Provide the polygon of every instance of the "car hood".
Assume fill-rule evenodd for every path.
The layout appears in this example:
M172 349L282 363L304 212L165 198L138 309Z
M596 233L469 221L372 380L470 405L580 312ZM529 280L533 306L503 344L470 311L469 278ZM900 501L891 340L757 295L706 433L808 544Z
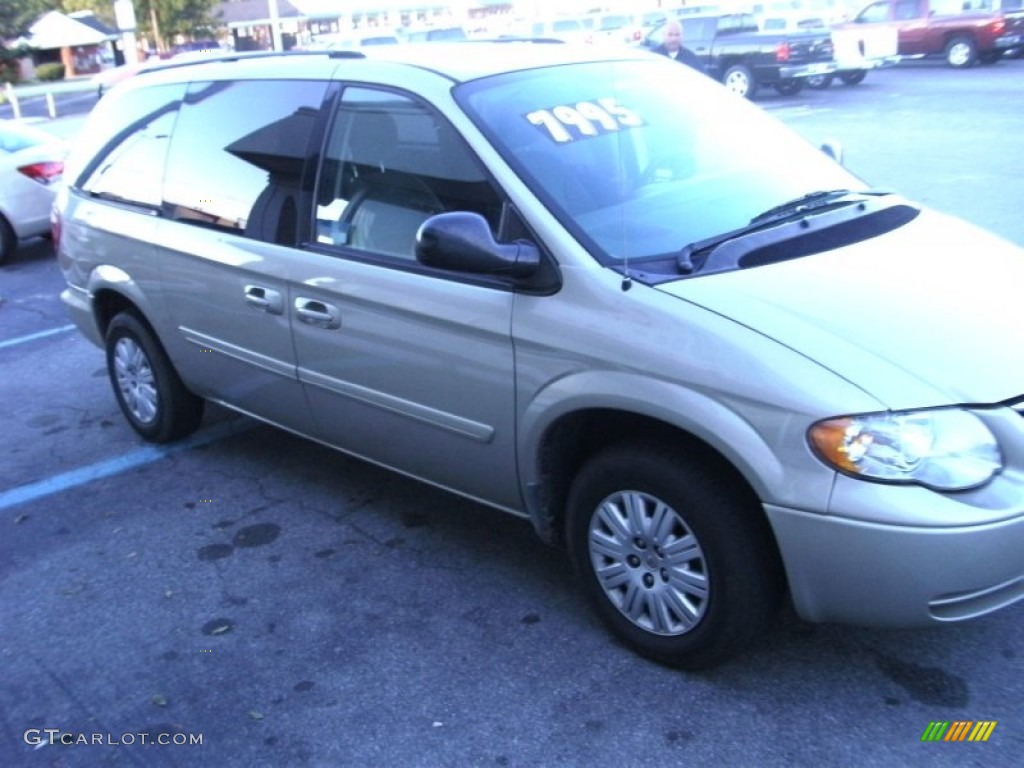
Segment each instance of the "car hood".
M742 324L819 363L878 399L886 408L899 409L958 403L996 403L1024 394L1024 357L1018 353L1024 325L1020 309L1024 279L1024 250L961 220L925 210L911 222L884 235L841 248L770 265L672 282L658 288Z

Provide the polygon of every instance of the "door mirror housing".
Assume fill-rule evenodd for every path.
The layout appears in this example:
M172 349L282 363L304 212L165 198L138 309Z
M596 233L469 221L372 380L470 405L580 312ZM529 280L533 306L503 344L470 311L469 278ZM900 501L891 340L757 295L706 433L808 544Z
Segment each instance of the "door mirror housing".
M424 265L446 270L484 275L526 278L535 274L541 265L540 251L532 242L521 240L506 244L495 241L486 219L479 214L468 212L449 212L430 216L417 231L415 251L417 260Z

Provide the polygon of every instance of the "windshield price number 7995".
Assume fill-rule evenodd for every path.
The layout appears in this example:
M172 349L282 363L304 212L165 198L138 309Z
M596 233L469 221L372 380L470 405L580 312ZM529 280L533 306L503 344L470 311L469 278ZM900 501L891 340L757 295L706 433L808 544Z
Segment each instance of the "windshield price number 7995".
M639 115L618 103L616 99L609 97L588 101L581 101L574 105L560 105L527 113L525 117L532 124L544 128L551 139L557 143L566 143L582 138L595 137L605 133L616 131L623 127L634 127L643 125L644 121Z

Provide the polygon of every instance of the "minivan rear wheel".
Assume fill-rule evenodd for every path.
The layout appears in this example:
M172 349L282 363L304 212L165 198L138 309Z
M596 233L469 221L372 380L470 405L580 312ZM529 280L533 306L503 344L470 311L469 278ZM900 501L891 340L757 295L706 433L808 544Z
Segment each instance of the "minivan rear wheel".
M148 441L160 443L178 439L194 432L202 421L204 401L186 389L160 343L147 325L133 312L122 312L115 316L108 327L106 337L106 352L108 373L120 408L135 431Z
M765 631L777 613L783 589L781 567L766 519L755 501L736 490L735 481L720 470L689 459L680 452L655 446L624 445L605 450L587 463L573 481L568 502L567 540L573 565L594 608L613 633L640 654L664 664L688 670L716 666L738 652Z

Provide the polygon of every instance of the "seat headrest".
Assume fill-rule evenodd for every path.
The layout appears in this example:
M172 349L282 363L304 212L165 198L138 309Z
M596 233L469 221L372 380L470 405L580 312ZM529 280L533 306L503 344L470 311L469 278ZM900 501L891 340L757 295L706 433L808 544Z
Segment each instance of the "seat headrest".
M392 117L384 111L360 111L352 114L352 122L349 134L349 159L357 164L376 165L385 161L394 153L398 137L397 128Z

